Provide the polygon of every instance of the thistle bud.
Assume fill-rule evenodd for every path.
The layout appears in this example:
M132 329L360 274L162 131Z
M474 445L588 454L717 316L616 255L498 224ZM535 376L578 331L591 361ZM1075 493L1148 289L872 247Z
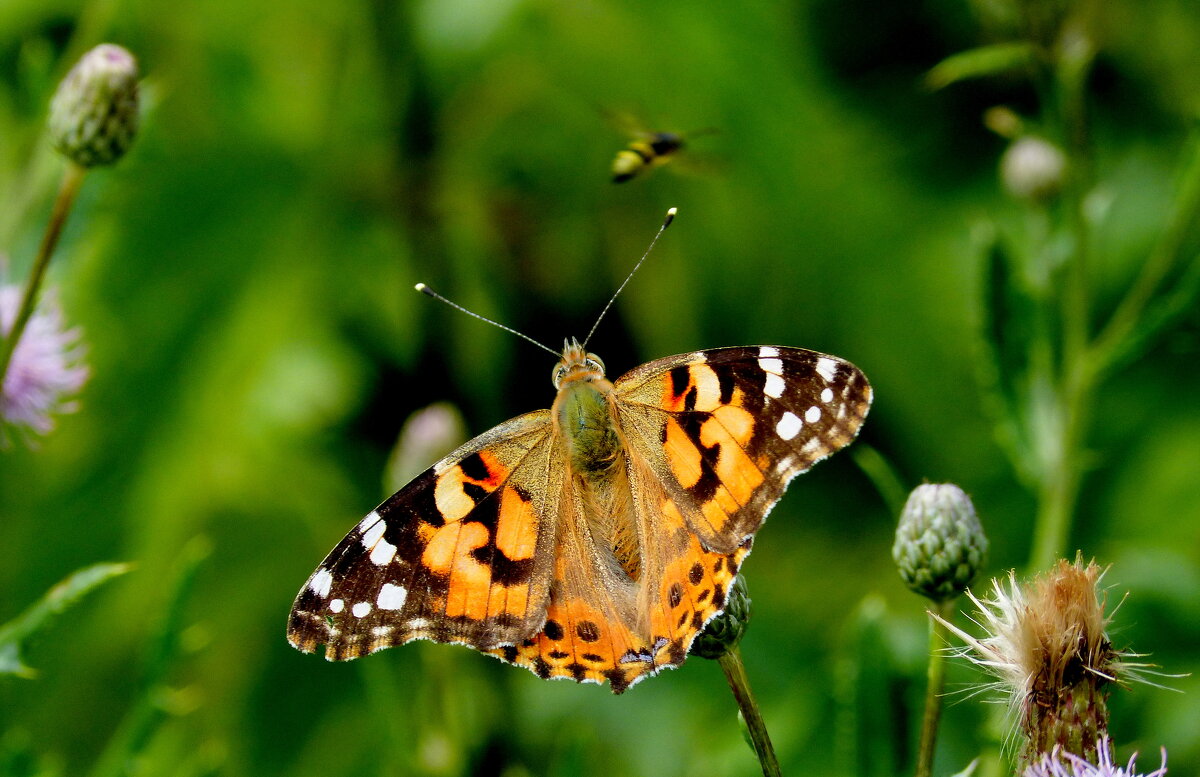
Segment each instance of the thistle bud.
M975 577L983 564L988 545L987 539L969 497L954 484L923 484L912 491L901 514L892 553L902 578L912 590L936 602L942 602L960 595Z
M50 137L55 149L82 167L111 164L124 155L133 141L139 123L138 72L136 60L125 48L111 44L101 44L86 53L61 82L51 102L48 124Z
M751 613L751 603L742 575L736 575L730 585L725 609L721 614L712 619L694 641L689 654L715 660L719 658L738 644L745 632Z
M1000 172L1005 189L1017 199L1039 202L1052 198L1060 192L1064 183L1067 165L1066 157L1058 147L1046 140L1035 136L1024 136L1013 142L1001 157Z

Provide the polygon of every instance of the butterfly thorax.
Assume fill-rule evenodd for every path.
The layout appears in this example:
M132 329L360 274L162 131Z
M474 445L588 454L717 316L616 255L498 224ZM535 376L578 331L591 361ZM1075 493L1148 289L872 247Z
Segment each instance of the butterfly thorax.
M610 398L614 385L604 377L604 363L593 354L588 353L574 339L565 343L563 355L554 370L554 382L559 391L552 411L556 427L566 446L573 471L589 479L602 477L617 462L621 448L611 408Z
M593 540L613 554L613 558L631 579L638 579L640 568L623 444L620 438L613 406L613 384L604 377L603 363L593 354L588 353L574 340L565 345L563 356L554 372L558 393L552 412L556 430L566 450L570 466L570 475L575 481Z

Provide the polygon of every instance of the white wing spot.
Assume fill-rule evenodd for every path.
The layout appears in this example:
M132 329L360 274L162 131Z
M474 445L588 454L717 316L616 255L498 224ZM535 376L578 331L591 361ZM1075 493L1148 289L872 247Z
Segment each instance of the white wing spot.
M707 355L702 351L698 351L691 354L687 363L692 364L702 364L707 362Z
M822 413L820 408L816 406L812 406L805 411L805 419L808 423L813 424L817 423L820 420Z
M344 607L344 602L341 598L336 598L331 601L329 605L330 610L335 613L339 613L343 611Z
M791 440L798 434L803 425L799 418L789 411L784 413L777 425L776 430L777 434L784 440Z
M386 523L380 520L371 525L362 535L361 540L364 547L368 550L373 549L382 537L386 529Z
M371 630L373 635L379 637L385 636L392 631L394 627L389 625L384 625L375 627Z
M409 619L406 625L408 628L416 630L424 629L430 625L430 621L424 618L418 618Z
M370 558L373 563L378 566L384 566L391 562L395 555L397 550L396 546L381 538L375 545L370 554Z
M825 448L824 442L818 437L813 437L801 449L803 454L807 456L816 456L818 452Z
M782 360L777 358L772 359L760 358L758 361L759 366L767 373L772 374L781 375L783 371L783 367Z
M369 614L372 609L372 605L368 602L358 602L350 609L355 618L362 618Z
M828 357L820 357L817 362L815 369L826 382L832 382L835 377L838 364L837 361Z
M398 610L402 608L407 598L407 588L389 583L385 583L382 587L378 596L376 604L381 610Z
M821 393L820 398L823 403L828 403L832 401L834 396L834 392L830 388L826 387Z
M375 511L370 511L360 522L357 527L357 528L360 533L364 533L370 529L376 524L382 520L381 516Z
M776 399L780 398L783 394L785 389L785 384L783 380L779 375L767 371L764 389L764 393L769 396Z
M759 357L763 359L769 359L778 357L779 353L775 347L769 346L762 346L759 350Z
M319 596L324 597L328 595L333 581L332 575L327 569L321 568L311 578L308 584L308 589Z

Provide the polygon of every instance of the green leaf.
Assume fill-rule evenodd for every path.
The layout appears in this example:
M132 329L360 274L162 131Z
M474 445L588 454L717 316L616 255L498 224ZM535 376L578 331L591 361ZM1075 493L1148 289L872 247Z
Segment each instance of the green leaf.
M964 80L996 75L1029 68L1034 62L1033 46L1028 42L1009 42L985 46L957 53L946 58L931 69L926 76L925 81L927 87L934 91Z
M61 613L81 599L88 593L111 579L124 574L131 569L131 565L123 563L100 563L77 571L56 585L40 600L15 619L0 628L0 674L12 674L28 678L34 676L35 671L21 661L20 652L22 645L28 638L47 625L53 616Z

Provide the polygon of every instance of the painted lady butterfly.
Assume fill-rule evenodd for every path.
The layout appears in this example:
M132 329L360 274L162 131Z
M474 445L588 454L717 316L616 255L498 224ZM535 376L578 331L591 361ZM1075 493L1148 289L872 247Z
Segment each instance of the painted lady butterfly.
M327 660L345 660L416 639L463 644L527 668L540 677L609 683L616 694L664 668L679 666L703 626L724 609L728 589L765 518L792 478L852 441L869 410L873 393L862 371L842 359L807 350L774 346L722 348L669 357L645 364L610 383L600 359L573 340L566 344L552 375L558 393L552 408L521 415L462 445L369 513L329 554L300 590L290 614L287 635L292 646L310 653L323 643Z

